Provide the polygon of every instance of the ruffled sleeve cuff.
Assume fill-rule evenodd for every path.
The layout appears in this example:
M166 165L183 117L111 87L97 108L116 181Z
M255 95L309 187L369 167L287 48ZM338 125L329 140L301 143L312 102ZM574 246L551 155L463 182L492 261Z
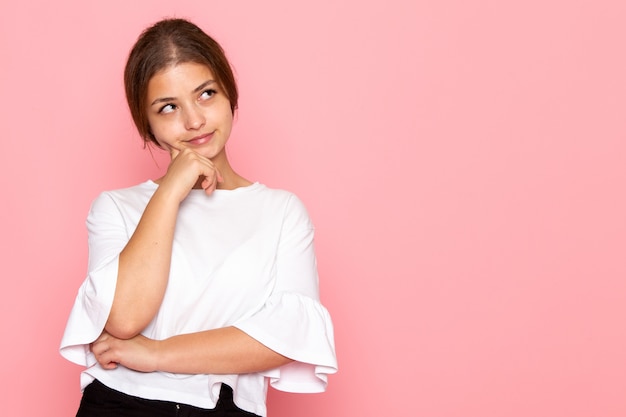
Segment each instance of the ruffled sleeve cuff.
M332 321L328 312L317 300L300 294L284 292L271 296L262 309L252 316L233 325L269 348L295 361L287 365L261 373L270 379L270 383L273 387L282 391L306 393L324 392L327 384L327 375L337 373L337 368Z
M89 367L96 363L95 359L89 348L89 344L99 337L103 330L107 321L113 301L116 283L116 279L110 279L117 276L118 264L117 256L97 270L91 272L79 289L74 305L71 311L61 343L60 350L61 355L68 360L77 364Z

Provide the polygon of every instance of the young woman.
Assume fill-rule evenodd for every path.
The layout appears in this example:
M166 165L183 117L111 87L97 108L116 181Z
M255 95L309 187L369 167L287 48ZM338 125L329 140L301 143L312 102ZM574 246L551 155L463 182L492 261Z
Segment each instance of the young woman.
M129 55L124 77L127 99L134 122L146 142L168 151L172 159L164 176L129 188L102 193L93 203L87 219L89 238L88 276L80 288L60 347L63 357L87 367L80 377L83 395L77 416L203 415L266 416L265 401L268 383L281 390L296 392L318 392L325 389L328 374L337 372L332 323L327 310L320 304L312 225L303 204L293 194L254 183L237 174L229 163L225 147L230 135L238 94L232 70L220 46L195 25L183 19L166 19L143 31Z

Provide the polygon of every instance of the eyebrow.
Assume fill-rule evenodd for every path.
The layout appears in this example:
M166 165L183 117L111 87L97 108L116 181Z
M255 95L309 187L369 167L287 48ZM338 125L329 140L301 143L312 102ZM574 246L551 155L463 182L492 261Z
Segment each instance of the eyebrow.
M215 80L208 80L201 84L192 91L192 93L197 93L204 89L210 85L216 83ZM170 102L176 100L176 98L174 97L161 97L163 98L158 98L154 100L151 104L151 106L155 105L156 104L166 102Z

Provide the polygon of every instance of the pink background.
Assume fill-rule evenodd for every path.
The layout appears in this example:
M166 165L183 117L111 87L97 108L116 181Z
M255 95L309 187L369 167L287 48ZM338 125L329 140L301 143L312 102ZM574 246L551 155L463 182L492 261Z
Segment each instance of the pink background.
M69 310L86 268L85 217L91 201L101 190L130 185L158 175L168 164L163 154L144 151L126 112L121 75L126 53L142 28L164 16L190 17L222 43L235 66L241 90L240 111L229 149L234 165L248 178L297 192L307 205L315 223L323 300L334 318L340 369L325 394L295 395L270 391L270 416L605 416L626 416L626 51L626 2L602 0L559 1L421 0L291 2L283 0L237 2L181 1L3 1L0 10L1 235L3 271L0 292L2 415L73 416L79 400L78 379L80 368L62 359L57 350Z

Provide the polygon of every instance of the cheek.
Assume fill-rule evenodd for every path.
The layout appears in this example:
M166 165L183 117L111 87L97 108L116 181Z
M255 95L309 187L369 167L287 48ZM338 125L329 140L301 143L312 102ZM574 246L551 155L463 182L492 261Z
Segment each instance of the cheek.
M233 116L229 107L227 114L226 112L226 116L224 118L225 124L226 124L231 127L232 127L233 121Z
M165 150L169 150L171 146L169 146L172 142L172 140L169 140L170 136L165 132L161 129L157 128L159 127L153 128L151 126L151 131L153 136L155 140L161 148Z
M224 128L230 130L232 126L234 117L230 108L229 104L221 106L220 111L213 114L213 119L216 124L218 123Z
M168 142L172 136L173 132L172 131L172 127L170 123L164 123L164 121L152 120L148 119L148 123L150 128L150 131L159 143Z

